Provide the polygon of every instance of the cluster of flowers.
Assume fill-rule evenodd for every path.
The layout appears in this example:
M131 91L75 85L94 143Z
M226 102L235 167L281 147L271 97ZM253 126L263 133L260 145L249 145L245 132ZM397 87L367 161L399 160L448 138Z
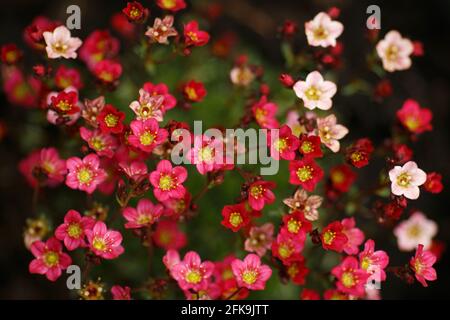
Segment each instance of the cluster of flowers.
M312 71L297 81L287 73L280 75L280 82L295 94L302 107L288 112L285 123L280 124L277 104L269 100L270 89L264 82L260 86L257 98L251 98L240 125L245 127L253 123L261 128L280 131L277 140L267 136L267 145L274 159L288 162L290 184L296 187L293 195L283 200L288 209L276 234L274 224L270 222L260 225L255 222L266 206L275 202L275 183L216 158L214 152L223 147L224 141L203 135L195 136L186 157L195 164L198 172L208 178L208 188L224 181L224 171L236 169L245 179L238 202L222 207L222 225L233 232L240 232L245 239L244 250L249 253L242 261L232 254L217 262L203 261L195 251L188 251L181 260L179 250L186 246L186 236L179 227L197 208L190 193L184 185L189 175L185 167L175 166L168 160L174 143L168 137L177 137L177 129L190 129L187 123L170 120L162 127L168 111L181 104L165 83L144 83L129 107L135 118L127 125L124 112L101 97L81 100L79 95L84 85L79 68L53 64L34 65L34 76L26 77L18 63L23 55L15 44L8 44L1 47L2 72L4 90L10 102L27 107L40 107L50 124L75 129L84 144L85 156L62 159L57 149L50 147L34 151L19 164L19 169L33 188L55 187L63 183L69 188L92 194L96 191L109 195L115 194L127 229L131 229L148 246L156 245L166 250L163 261L171 278L189 299L244 299L251 290L263 290L275 267L280 275L298 285L304 285L311 270L304 255L308 237L313 245L342 254L342 261L330 270L333 280L324 295L324 299L375 298L379 295L365 287L369 281L385 281L390 257L384 250L375 250L375 240L367 239L353 217L334 220L325 225L319 214L322 203L332 204L349 191L357 177L355 170L368 166L376 147L369 138L361 138L341 149L341 140L350 132L333 113L324 113L332 108L337 86L319 71ZM42 220L29 220L24 239L35 258L28 267L31 273L44 274L54 282L73 261L63 250L63 244L68 251L83 249L88 260L117 259L124 251L121 232L108 228L100 206L85 215L70 209L52 237L44 241L45 228ZM95 30L84 41L72 36L66 26L39 16L25 30L24 37L27 44L48 59L81 59L102 90L116 90L124 68L119 60L119 40L105 30ZM437 172L424 173L413 160L412 150L404 143L391 143L384 152L389 155L384 179L375 191L391 186L389 203L377 202L372 210L381 224L396 224L410 201L417 199L423 190L438 194L442 189L441 177ZM433 239L437 232L436 223L427 219L423 213L415 212L406 220L397 224L394 231L400 249L406 251L417 250L407 266L390 268L394 274L411 282L415 278L425 286L437 278L433 265L439 255L440 247ZM145 32L148 45L173 45L174 52L188 56L195 47L207 45L211 37L195 20L184 24L182 33L175 28L173 14L155 19ZM344 29L343 25L334 19L339 15L336 8L327 13L322 12L304 24L308 45L323 51L316 55L322 65L337 67L343 44L337 41ZM386 72L408 69L415 50L413 42L392 30L375 47ZM431 129L432 112L409 98L396 113L400 131L408 137L415 137ZM113 17L112 24L123 37L133 38L150 16L150 10L135 0ZM256 81L263 81L260 67L249 64L246 56L240 56L229 74L233 85L247 88ZM190 80L179 89L183 105L202 101L207 92L202 82ZM328 176L321 165L321 158L343 153L344 162L331 168ZM155 3L166 11L174 13L187 7L184 0L159 1ZM114 299L131 299L131 287L114 286L111 290ZM299 31L295 23L288 21L280 28L285 38L291 37ZM303 289L301 299L318 299L319 293L310 289ZM325 186L324 197L313 194L322 180ZM153 193L156 204L144 196L150 189ZM135 208L128 204L132 198L140 198ZM90 292L95 283L89 282L84 292Z

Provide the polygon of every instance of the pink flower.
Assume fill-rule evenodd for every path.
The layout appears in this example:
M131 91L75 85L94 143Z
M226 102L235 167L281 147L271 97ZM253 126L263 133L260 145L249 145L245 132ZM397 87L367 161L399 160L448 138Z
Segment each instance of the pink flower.
M100 168L100 164L99 157L95 154L89 154L82 159L75 157L67 158L66 164L69 171L66 178L66 185L73 189L78 189L86 192L90 194L94 192L98 185L102 183L107 177L106 172Z
M336 39L342 34L344 27L340 22L332 20L328 14L324 12L320 12L312 20L305 23L305 31L309 45L314 46L319 46L323 47L334 46L336 45Z
M133 101L129 107L133 110L136 115L136 120L146 120L152 118L160 122L163 120L164 110L163 108L164 96L160 95L152 95L143 89L139 89L139 94L140 96L138 101Z
M277 185L273 182L261 180L258 180L250 185L248 192L248 202L250 206L253 210L259 211L263 209L266 204L272 204L275 200L275 196L271 190Z
M305 81L299 81L294 84L293 88L297 97L303 100L304 106L308 109L312 110L316 108L323 110L329 110L332 106L332 102L331 98L336 94L337 88L333 82L329 81L324 81L322 75L317 71L313 71L307 75Z
M162 214L163 208L161 204L154 205L150 200L146 199L141 199L138 203L136 208L128 207L124 208L123 213L124 218L128 221L125 225L125 228L133 229L134 228L140 228L151 225L157 221Z
M144 121L136 120L132 121L130 125L132 132L132 134L128 136L128 140L131 145L142 150L146 152L150 152L157 146L163 143L166 139L168 135L167 130L159 128L157 121L154 119L148 119Z
M184 257L184 259L178 263L172 266L171 270L171 274L174 279L178 282L179 287L183 290L187 290L192 289L195 291L205 290L208 286L208 281L212 274L214 270L214 265L211 261L206 261L202 262L200 257L197 253L193 251L189 251Z
M118 285L114 285L111 289L111 293L113 298L113 300L131 300L131 288L127 286L123 287Z
M411 251L415 249L419 244L423 245L426 250L430 247L433 238L437 233L438 228L435 222L426 218L426 216L421 212L417 211L410 215L408 220L403 221L397 225L394 230L394 234L397 238L398 245L400 250L405 251Z
M143 86L143 89L153 96L157 96L160 95L164 97L164 100L162 106L164 112L170 109L174 108L177 102L174 96L173 96L169 93L169 89L167 85L163 83L155 84L154 84L150 82L146 82Z
M343 228L342 232L346 235L348 240L345 245L343 250L346 254L351 255L356 255L359 251L359 246L363 243L364 239L364 233L360 229L355 227L356 223L355 224L355 220L352 216L351 218L346 218L341 221Z
M176 30L173 26L174 21L174 17L170 15L166 15L163 19L155 18L154 23L152 27L148 27L148 29L145 34L146 36L150 38L150 42L156 42L162 44L169 44L168 37L178 36L178 32Z
M82 103L78 99L78 91L75 87L69 86L62 91L58 92L53 91L49 93L46 98L46 102L49 107L47 113L47 121L52 124L57 125L64 124L69 126L74 124L79 118L81 114L81 111L84 107Z
M70 58L73 59L77 58L76 50L82 45L82 41L78 38L71 37L70 31L64 26L59 26L53 30L53 32L45 31L47 32L42 33L46 43L46 48L47 54L49 59L54 59L62 57L68 59Z
M278 107L275 103L268 101L266 96L262 96L258 102L252 106L252 112L255 119L259 126L263 128L269 129L278 128L279 124L275 117Z
M424 247L422 244L419 244L416 251L415 256L410 259L410 265L413 270L415 274L416 279L425 287L429 286L426 281L433 281L437 279L436 270L432 267L436 260L436 256L430 251L423 251Z
M295 152L299 146L299 141L297 137L293 135L290 126L284 125L279 129L279 133L277 138L273 137L270 131L267 135L267 141L270 148L270 153L273 158L277 160L281 158L287 160L295 160Z
M187 242L186 236L180 229L177 222L173 220L160 220L157 224L156 229L152 236L154 243L159 247L161 247L167 250L173 249L174 250L178 250L185 246Z
M65 270L73 262L70 256L62 251L62 244L55 238L50 238L45 243L41 241L36 241L32 244L30 249L35 258L35 259L30 262L29 267L29 272L36 274L45 274L48 280L55 281L61 276L62 270Z
M147 176L147 167L145 163L146 162L137 161L133 161L130 163L120 162L119 165L120 168L125 174L128 178L134 180L134 181L138 181L143 178Z
M55 237L59 240L63 241L67 249L71 251L79 247L86 247L85 235L85 231L93 228L95 221L92 217L81 217L80 213L74 210L69 210L64 218L64 223L58 226L55 232Z
M365 285L369 276L367 272L359 268L358 260L352 256L347 256L341 263L341 264L333 268L331 272L338 280L336 285L338 290L342 291L341 292L356 296L357 297L361 297L365 295Z
M103 133L101 130L97 129L92 131L84 127L80 127L80 135L82 139L88 143L89 147L93 150L100 156L104 156L110 158L112 158L116 149L118 145L117 139L112 135Z
M106 224L101 221L97 221L92 229L93 230L87 230L85 231L91 250L97 255L105 259L115 259L124 252L124 249L121 245L122 239L122 235L117 231L112 230L108 230Z
M19 163L19 170L24 175L28 182L32 187L36 187L37 185L54 187L64 181L64 178L67 171L66 165L66 161L60 158L57 149L53 148L44 148L34 152Z
M326 146L332 151L336 153L340 148L340 144L338 140L342 139L349 132L347 128L337 123L336 115L332 114L324 118L317 118L317 124L319 136L322 142Z
M419 186L425 183L427 177L426 173L422 170L418 168L417 164L413 161L410 161L402 166L396 166L389 171L389 176L391 183L391 190L393 194L399 196L403 195L407 198L413 200L417 199L420 195L420 191Z
M161 160L158 164L156 170L150 173L149 179L154 188L153 191L155 196L158 200L162 202L171 199L179 199L183 198L186 192L185 187L181 184L186 180L187 176L187 171L184 167L180 166L173 167L169 160Z
M175 265L181 262L180 257L178 251L171 249L166 252L166 253L163 257L163 262L167 269L170 271L174 265Z
M254 252L260 256L263 257L267 250L271 248L273 237L274 227L272 223L266 223L261 226L254 226L250 229L249 233L249 237L245 240L245 250L249 252Z
M433 117L433 114L431 110L427 108L421 108L418 102L412 99L407 99L403 104L401 109L397 111L396 115L398 119L404 127L412 133L418 134L422 133L426 131L432 131L432 126L431 121Z
M361 252L359 254L360 267L371 275L370 278L379 281L384 281L386 278L386 274L384 270L387 266L389 262L389 257L385 251L379 250L375 251L375 243L372 239L368 239L364 245L364 250Z
M223 162L223 142L218 139L212 139L206 135L194 136L194 146L189 150L187 154L187 158L191 164L195 164L198 171L202 174L222 168Z
M267 280L272 276L272 271L269 266L261 264L261 261L259 256L255 254L248 254L243 261L237 259L232 262L231 265L233 273L236 278L239 287L243 287L247 288L251 290L264 290Z
M413 52L414 47L412 42L406 38L402 38L401 34L397 31L393 30L386 34L384 39L379 41L376 47L377 55L382 59L383 67L386 71L392 72L398 70L404 70L410 68L411 62L410 56Z

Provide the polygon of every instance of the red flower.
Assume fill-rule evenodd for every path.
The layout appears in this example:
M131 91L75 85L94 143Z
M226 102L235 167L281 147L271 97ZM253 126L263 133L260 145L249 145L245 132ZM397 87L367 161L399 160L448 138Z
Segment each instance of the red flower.
M146 20L147 16L149 15L149 11L148 9L143 7L141 3L137 1L132 1L134 2L128 2L126 7L122 11L126 16L130 22L140 23Z
M107 103L103 108L101 112L97 117L97 120L99 124L101 131L105 133L113 133L118 134L122 132L124 128L122 121L126 118L124 113L119 111L111 105Z
M280 33L285 37L288 38L293 36L298 31L298 27L297 23L291 20L285 20L283 24L280 29Z
M294 185L300 185L306 190L312 192L317 184L323 177L324 173L322 169L315 163L313 159L307 158L300 160L295 160L289 163L289 167L290 175L289 182Z
M113 29L124 37L127 38L133 38L136 25L130 23L128 19L122 12L118 12L113 15L110 22Z
M413 156L413 152L407 145L403 144L395 144L393 147L394 154L395 160L397 164L403 164L411 160Z
M101 81L107 84L111 84L115 82L121 76L122 72L122 65L119 63L112 60L111 60L106 59L99 62L94 66L93 71L94 75Z
M287 232L282 232L278 234L276 240L272 244L272 255L278 258L282 261L284 265L288 265L294 261L298 261L302 258L301 253L303 249L304 245L304 241L299 241L299 238L293 236Z
M365 285L369 276L367 272L359 268L359 264L357 259L352 256L347 256L341 263L341 264L333 268L331 272L338 280L336 285L339 291L358 297L361 297L365 295Z
M66 248L70 251L75 249L79 247L86 247L85 236L85 230L92 229L95 223L94 219L90 217L81 217L80 213L74 210L69 210L64 218L64 224L59 225L55 231L55 237L59 240L64 241Z
M191 80L185 84L182 89L183 94L186 100L190 101L191 102L198 102L202 101L204 97L205 97L207 92L202 82L197 82L193 80Z
M60 114L65 115L71 115L76 113L80 111L80 107L78 105L78 96L77 92L71 91L67 92L63 91L54 96L51 97L51 106L54 110Z
M370 157L374 149L371 141L367 138L362 138L353 143L350 147L347 148L346 153L346 158L347 162L357 168L360 168L368 165Z
M0 59L3 63L11 65L15 64L21 60L22 56L22 52L15 44L11 43L12 44L6 44L1 47Z
M83 45L79 51L80 59L86 63L89 69L89 70L93 71L96 64L101 61L105 59L109 59L113 58L118 54L119 50L120 44L119 40L111 35L108 30L95 30L85 39Z
M304 157L315 158L319 158L323 156L323 153L321 149L321 142L320 137L312 135L310 136L303 134L300 137L299 149L300 153L304 155Z
M243 227L249 224L250 220L249 213L244 203L233 205L228 205L223 208L222 213L223 219L221 223L225 227L230 229L234 232L238 231Z
M436 270L432 267L436 260L436 256L430 251L423 251L423 245L419 244L416 251L415 256L410 259L410 265L415 274L416 279L425 287L428 286L426 281L433 281L437 279Z
M397 111L397 117L403 126L411 132L418 134L422 133L426 131L431 131L432 129L431 121L433 116L431 110L426 108L421 108L418 102L411 99L406 100L401 109Z
M267 97L263 95L258 102L255 103L252 107L252 112L255 120L260 127L269 129L278 128L279 124L276 118L275 118L278 107L275 103L268 101Z
M146 82L143 86L143 89L153 96L163 96L164 98L162 105L163 109L164 112L170 109L174 108L177 102L174 96L169 93L169 89L167 85L163 83L155 84L154 84L150 82Z
M318 292L314 290L304 288L306 289L303 289L300 295L300 299L303 300L320 300L320 296Z
M338 221L334 221L326 226L323 230L321 234L322 245L325 250L332 250L338 252L342 252L348 240L347 236L343 232L343 225Z
M55 74L55 84L59 89L63 90L69 87L74 87L77 89L79 89L83 87L83 82L82 84L81 76L78 70L74 68L70 68L66 67L62 64L57 70Z
M302 256L300 256L300 259L293 262L286 266L286 271L290 278L293 283L297 285L304 285L306 276L309 274L309 270L305 265L305 258Z
M156 245L166 250L174 249L172 250L178 250L185 246L187 241L186 236L179 228L177 222L172 220L165 220L158 222L155 232L153 234L152 238Z
M424 185L425 190L426 190L431 193L437 194L441 192L443 189L442 179L442 175L438 173L434 172L432 172L427 174L427 179Z
M203 46L207 44L209 40L210 37L208 33L204 31L199 30L198 27L198 22L196 21L191 21L185 25L184 28L184 32L185 42L186 46Z
M24 39L27 44L34 49L41 50L45 50L45 44L43 36L43 33L47 31L52 32L60 23L49 20L47 17L41 16L37 16L32 22L32 23L25 28L24 33Z
M272 182L260 180L251 184L248 190L248 202L250 206L253 210L259 211L263 209L266 204L270 204L274 202L275 196L271 190L271 189L275 188L276 184Z
M343 165L339 165L332 168L331 167L330 174L330 178L333 189L343 193L347 192L356 178L356 174L351 170L349 166L348 166L344 164Z
M36 241L32 244L30 249L35 258L29 265L29 272L36 274L45 274L48 280L55 281L61 276L62 270L65 270L72 262L70 256L63 252L61 243L55 238L49 238L45 243L41 241Z
M391 96L393 91L391 82L388 80L386 79L379 81L375 88L374 93L375 97L384 98Z
M306 234L311 231L312 225L304 216L303 212L297 210L283 216L283 229L291 235L295 237L303 238L303 242L306 238Z
M281 158L287 160L295 160L295 152L299 145L299 141L297 137L293 135L290 127L284 124L279 130L279 134L278 138L274 139L272 135L272 129L267 135L267 141L270 148L270 153L273 158L277 160Z
M185 8L186 8L186 4L184 0L157 0L156 2L157 4L160 8L174 12L181 10Z

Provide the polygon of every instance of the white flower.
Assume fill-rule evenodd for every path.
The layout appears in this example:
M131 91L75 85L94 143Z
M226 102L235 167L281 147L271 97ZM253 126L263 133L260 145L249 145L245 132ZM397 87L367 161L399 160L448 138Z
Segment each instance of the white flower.
M329 81L324 81L322 75L317 71L313 71L307 75L305 81L299 81L294 84L293 88L297 96L303 100L305 107L311 110L318 108L322 110L329 110L332 106L332 101L331 99L335 94L337 90L336 86L333 82Z
M249 67L245 66L237 66L232 69L230 73L230 78L233 84L239 86L247 86L254 80L255 76L255 75Z
M49 58L54 59L62 57L67 59L71 58L73 59L77 58L76 50L82 45L82 41L78 38L72 38L69 30L64 26L56 27L52 33L47 31L42 34L44 38L47 46L46 47L47 54Z
M323 47L334 46L336 45L336 40L342 33L344 28L341 22L331 20L329 15L323 12L319 12L314 18L314 19L305 23L305 30L309 46L319 46Z
M432 242L433 237L437 234L437 225L434 221L427 219L423 213L419 212L414 212L409 218L409 219L402 222L394 229L394 234L397 238L398 245L400 250L405 251L411 251L417 248L418 245L420 244L424 245L424 250L428 249Z
M413 51L413 45L411 41L406 38L402 38L401 34L394 30L387 33L384 39L379 41L376 47L377 52L379 57L382 59L383 67L386 71L392 72L398 70L403 70L408 69L411 65L411 61L410 56Z
M427 177L426 173L422 170L418 168L416 162L410 161L402 166L396 166L389 171L389 177L392 183L391 186L391 190L393 194L399 196L403 195L407 198L413 200L417 199L420 195L420 191L419 186L425 183Z

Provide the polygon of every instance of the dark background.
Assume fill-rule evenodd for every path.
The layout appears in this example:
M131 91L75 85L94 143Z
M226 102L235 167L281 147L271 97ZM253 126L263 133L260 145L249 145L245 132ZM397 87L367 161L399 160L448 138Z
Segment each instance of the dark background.
M344 58L346 62L341 81L351 80L360 69L364 67L367 43L361 34L365 33L366 9L369 4L378 4L381 8L381 33L385 34L388 30L396 29L409 38L423 41L426 56L414 60L412 70L395 73L389 76L394 85L395 94L381 106L368 101L366 97L353 97L344 103L340 111L346 118L346 124L351 130L351 137L368 136L380 143L387 135L395 112L406 98L412 97L433 111L433 132L424 134L414 146L415 160L426 171L437 171L443 174L445 189L439 196L423 196L414 204L439 223L438 239L450 244L450 214L448 209L450 168L448 124L450 120L449 112L450 102L450 27L450 1L296 1L230 0L224 2L224 16L219 22L218 29L231 29L263 53L268 63L282 66L283 62L274 30L286 17L299 22L301 34L303 31L303 22L310 19L318 12L335 5L341 8L342 12L339 19L346 28L341 39L345 45ZM22 233L25 220L31 209L31 190L16 170L18 161L24 156L17 148L13 139L7 137L0 146L0 298L63 298L68 295L62 282L56 285L28 273L27 269L31 256L23 246ZM71 4L77 3L82 9L82 29L78 35L82 38L95 28L107 28L110 15L124 7L126 1L30 1L16 0L3 3L0 15L0 43L15 42L23 49L22 31L36 15L42 14L54 19L65 20L65 8ZM383 297L389 299L406 298L421 299L450 297L450 255L446 252L437 266L438 279L425 289L417 285L410 287L390 275L383 289ZM20 121L20 110L12 110L6 101L4 95L0 95L0 119L6 122L8 126L14 126L16 121ZM407 261L408 254L392 258L392 262ZM141 1L145 6L149 1Z

